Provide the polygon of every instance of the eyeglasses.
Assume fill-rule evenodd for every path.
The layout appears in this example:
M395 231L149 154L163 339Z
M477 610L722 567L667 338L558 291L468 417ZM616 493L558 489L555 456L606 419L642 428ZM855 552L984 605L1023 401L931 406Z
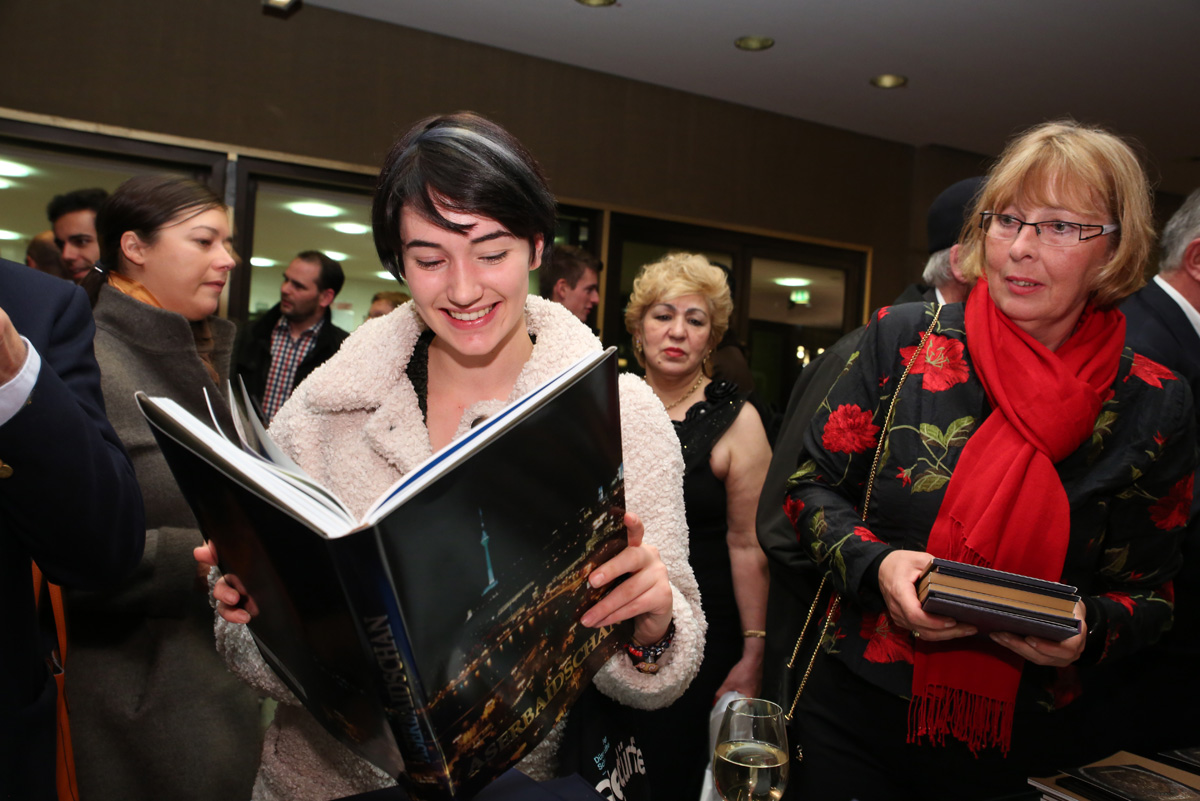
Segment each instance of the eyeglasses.
M1118 231L1120 226L1116 224L1101 225L1093 224L1083 224L1058 220L1035 222L1025 222L1012 215L993 212L981 212L980 227L989 238L1004 241L1011 241L1017 238L1024 226L1032 226L1041 243L1057 247L1071 247L1094 238Z

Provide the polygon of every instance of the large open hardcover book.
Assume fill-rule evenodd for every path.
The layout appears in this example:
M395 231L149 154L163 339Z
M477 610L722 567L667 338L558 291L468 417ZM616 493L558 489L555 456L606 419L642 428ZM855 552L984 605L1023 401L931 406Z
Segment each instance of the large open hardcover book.
M285 456L262 429L244 393L230 392L235 431L225 435L165 398L136 397L205 536L215 543L220 571L244 596L251 632L264 658L319 721L351 749L393 775L414 799L467 799L533 749L562 718L594 674L629 636L625 626L591 630L578 624L582 613L604 595L585 581L590 572L625 547L623 477L616 361L613 349L587 357L552 381L491 417L411 471L359 519Z
M1079 599L1075 587L1045 580L968 564L935 558L917 582L918 597L925 612L950 617L960 622L975 624L983 631L1003 631L1061 641L1079 633L1080 623L1074 616L1074 608Z
M1200 775L1173 765L1139 756L1128 752L1119 752L1111 756L1085 766L1071 769L1052 777L1030 778L1029 783L1043 794L1042 798L1048 801L1200 801Z

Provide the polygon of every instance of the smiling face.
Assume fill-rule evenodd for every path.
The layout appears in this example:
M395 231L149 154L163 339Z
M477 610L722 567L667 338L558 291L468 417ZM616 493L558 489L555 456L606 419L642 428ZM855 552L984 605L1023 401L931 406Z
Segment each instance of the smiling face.
M524 311L530 271L541 261L542 244L539 237L532 249L529 242L515 236L495 219L437 208L442 217L455 224L467 226L462 234L439 227L407 206L402 209L400 224L404 273L417 312L435 333L435 346L450 350L460 361L489 363L517 344L526 331Z
M1115 241L1112 236L1098 236L1070 247L1054 247L1042 243L1032 226L1025 226L1014 240L1006 242L988 238L984 240L986 272L990 296L997 307L1024 331L1053 351L1069 338L1092 292L1096 271L1110 260ZM1048 206L1017 200L996 211L1030 222L1057 220L1093 225L1112 224L1113 220L1100 213L1075 211L1062 205Z
M216 312L228 274L237 263L231 253L231 236L227 213L223 209L211 208L199 213L188 209L162 227L153 243L148 244L139 239L134 232L126 232L122 237L122 251L128 276L144 285L165 309L179 313L189 320L198 321Z
M85 277L100 256L95 224L96 211L85 209L63 214L52 223L55 242L62 253L62 260L70 278L78 283Z
M700 367L711 346L711 325L708 304L701 294L689 294L669 299L659 300L648 307L641 321L641 335L646 369L668 377L685 378L693 376Z

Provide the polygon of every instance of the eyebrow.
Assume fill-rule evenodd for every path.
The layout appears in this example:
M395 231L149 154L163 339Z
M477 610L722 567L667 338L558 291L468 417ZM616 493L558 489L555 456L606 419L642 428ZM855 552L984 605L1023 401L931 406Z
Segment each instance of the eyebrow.
M504 229L498 230L469 240L471 244L480 244L502 238L511 238L516 239L515 235ZM424 247L429 248L439 249L443 246L437 243L423 240L411 240L402 244L405 249Z
M653 308L664 307L673 311L678 311L678 308L673 304L665 301L661 301L656 303ZM702 307L693 307L695 306L684 309L684 313L696 312L706 315L708 314L708 310Z

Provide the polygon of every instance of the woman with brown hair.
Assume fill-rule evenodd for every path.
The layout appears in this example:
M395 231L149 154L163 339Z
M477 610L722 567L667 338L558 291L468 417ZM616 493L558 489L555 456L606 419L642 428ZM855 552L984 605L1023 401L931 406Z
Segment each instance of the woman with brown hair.
M228 377L234 325L215 316L223 287L234 265L227 208L209 188L182 178L148 175L127 180L110 196L96 217L102 264L84 283L95 300L95 349L108 416L131 457L145 500L147 533L144 558L134 575L112 592L68 594L71 655L67 689L81 796L94 799L204 799L249 796L261 738L257 695L229 674L215 649L206 583L197 578L192 551L202 540L193 517L132 397L136 390L171 398L205 420L208 416L205 393L219 399Z

